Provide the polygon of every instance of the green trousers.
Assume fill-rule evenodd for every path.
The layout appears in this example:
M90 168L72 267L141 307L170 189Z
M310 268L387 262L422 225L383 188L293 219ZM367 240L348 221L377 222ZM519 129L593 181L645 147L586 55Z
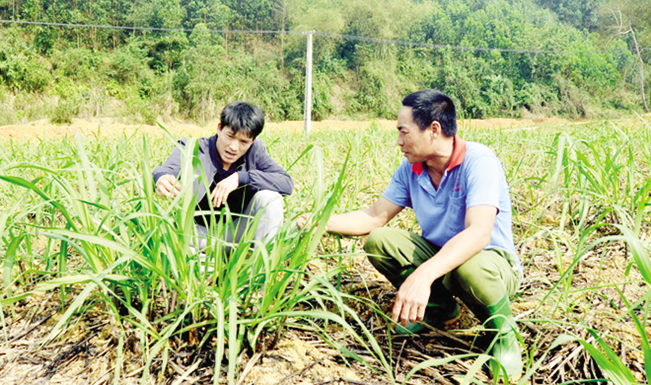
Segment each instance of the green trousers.
M504 295L513 296L518 289L521 281L521 273L517 266L517 257L504 250L494 249L482 251L452 271L436 280L432 285L429 304L447 306L454 301L452 295L458 296L466 305L491 305L498 302ZM408 276L420 265L435 255L441 249L415 233L393 228L383 227L371 232L364 247L370 261L380 273L384 275L395 287L399 288Z

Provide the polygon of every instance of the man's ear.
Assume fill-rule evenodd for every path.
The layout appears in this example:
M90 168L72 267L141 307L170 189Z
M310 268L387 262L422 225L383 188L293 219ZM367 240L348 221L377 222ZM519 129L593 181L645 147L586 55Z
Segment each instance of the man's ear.
M437 121L433 121L428 128L428 131L430 131L430 135L434 138L438 137L441 133L442 132L442 128L439 122Z
M217 130L218 133L220 133L222 129L222 127L221 123L222 122L218 123Z

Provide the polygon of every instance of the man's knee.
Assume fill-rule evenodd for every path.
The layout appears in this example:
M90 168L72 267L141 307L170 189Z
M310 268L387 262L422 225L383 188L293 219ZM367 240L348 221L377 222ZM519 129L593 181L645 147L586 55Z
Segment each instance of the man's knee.
M386 242L390 238L391 228L381 227L374 230L368 235L364 248L368 259L371 264L382 273L386 273L387 266L391 264L392 259L388 252Z
M459 285L465 288L473 285L482 278L484 266L482 266L480 258L473 257L452 271L452 275Z
M459 296L465 301L469 301L473 303L492 304L495 298L499 299L505 292L505 287L501 277L500 272L495 265L489 260L483 256L477 255L466 262L450 273L456 288L450 287L452 291L460 290Z
M248 214L255 217L261 211L261 215L254 237L255 240L266 242L276 234L283 222L284 216L284 201L282 195L277 192L268 190L260 190L255 194L249 207Z
M282 195L277 192L268 190L260 190L254 195L253 200L253 210L252 214L258 213L257 212L262 209L266 211L264 212L269 215L276 216L280 215L282 217L284 209L284 201Z
M365 244L364 249L371 259L371 255L386 255L386 250L385 243L388 238L389 240L389 235L392 229L384 227L380 227L370 232L368 236Z

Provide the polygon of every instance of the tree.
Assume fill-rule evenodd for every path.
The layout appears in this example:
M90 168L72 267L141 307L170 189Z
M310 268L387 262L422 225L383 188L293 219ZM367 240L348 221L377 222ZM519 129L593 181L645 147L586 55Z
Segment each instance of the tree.
M557 14L559 20L580 29L586 29L590 31L594 31L598 29L599 25L599 11L607 0L535 0L539 5L552 11Z
M205 25L209 29L223 29L229 24L232 17L232 10L227 6L218 0L182 0L181 5L185 12L183 24L186 29L194 29L196 25L200 23Z
M633 47L637 55L640 75L640 91L643 104L646 112L650 112L646 99L645 87L644 64L637 37L633 25L628 16L624 14L620 8L607 8L612 17L614 22L611 28L615 30L617 35L624 36L630 36L632 41ZM628 7L629 13L631 9L636 9L638 6L630 6L627 1L623 1L623 5ZM651 18L651 11L647 11L649 17ZM638 15L637 20L641 20L645 17L639 17Z

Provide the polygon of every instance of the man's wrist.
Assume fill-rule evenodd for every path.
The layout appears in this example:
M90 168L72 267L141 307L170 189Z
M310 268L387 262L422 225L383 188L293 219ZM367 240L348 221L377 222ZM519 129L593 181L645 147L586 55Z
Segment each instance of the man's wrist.
M416 275L417 280L425 282L430 286L433 284L437 277L434 271L431 271L431 266L428 266L428 262L432 261L431 259L417 267L413 274L417 274Z
M239 171L237 172L238 176L238 185L245 185L250 184L250 181L251 179L248 171Z

